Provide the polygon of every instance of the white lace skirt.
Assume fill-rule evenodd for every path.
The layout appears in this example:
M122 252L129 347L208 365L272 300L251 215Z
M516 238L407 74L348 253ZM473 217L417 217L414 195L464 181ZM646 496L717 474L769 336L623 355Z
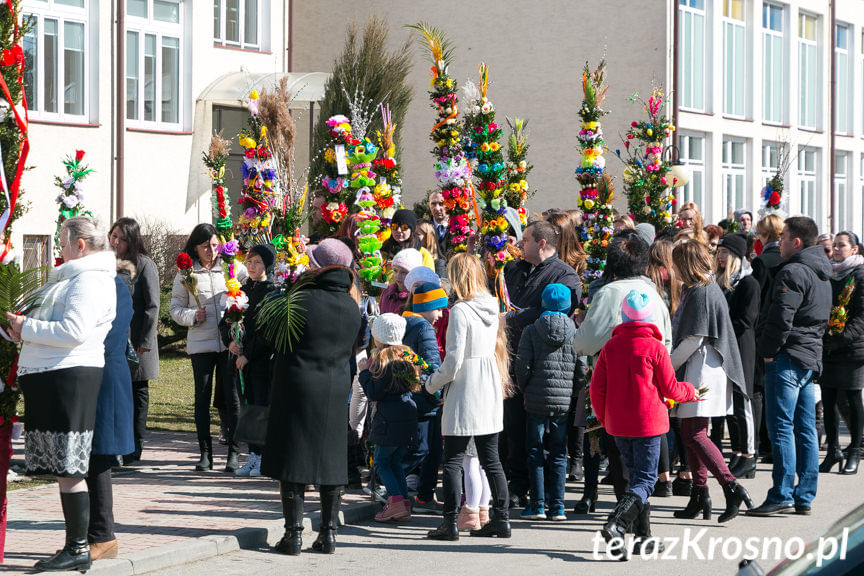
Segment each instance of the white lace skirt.
M24 398L25 442L25 466L27 474L50 474L63 477L86 477L88 473L99 391L102 378L102 368L84 367L73 367L63 369L20 376L19 381Z

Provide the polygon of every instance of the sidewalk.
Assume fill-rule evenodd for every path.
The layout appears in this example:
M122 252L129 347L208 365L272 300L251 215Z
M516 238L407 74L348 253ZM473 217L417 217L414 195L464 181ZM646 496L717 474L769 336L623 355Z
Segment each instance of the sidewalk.
M120 553L118 559L97 561L88 574L139 574L244 548L265 546L268 540L278 539L284 531L277 482L267 478L237 478L223 472L226 450L224 446L214 445L215 454L214 470L210 472L194 472L194 465L198 458L196 441L193 433L150 431L141 465L116 471L114 477L114 512ZM35 562L50 555L63 546L65 534L61 507L56 484L11 491L8 496L8 520L5 563L0 570L9 573L29 572ZM341 514L346 523L362 521L375 514L368 495L356 490L345 494ZM317 529L319 505L317 491L306 494L306 530ZM13 463L23 463L23 441L14 442Z

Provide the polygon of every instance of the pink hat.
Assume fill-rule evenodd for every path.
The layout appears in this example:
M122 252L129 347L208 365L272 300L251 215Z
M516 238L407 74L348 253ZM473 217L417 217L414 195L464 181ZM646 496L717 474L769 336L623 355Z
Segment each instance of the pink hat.
M649 296L635 290L631 290L622 301L622 322L637 321L650 322L652 317L653 308Z

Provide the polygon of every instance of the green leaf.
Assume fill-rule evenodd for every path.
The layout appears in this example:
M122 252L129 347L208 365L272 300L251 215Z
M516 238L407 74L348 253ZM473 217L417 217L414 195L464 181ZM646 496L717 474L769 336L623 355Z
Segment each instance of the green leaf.
M293 343L300 340L305 323L304 309L301 303L306 294L302 288L310 282L302 279L288 289L278 294L268 296L261 305L257 317L258 328L264 338L273 344L277 351L286 354L293 349Z
M37 290L42 286L47 267L41 267L20 271L15 264L0 265L0 309L4 312L10 312L27 315L38 307L40 300ZM8 325L5 315L0 320L0 324Z

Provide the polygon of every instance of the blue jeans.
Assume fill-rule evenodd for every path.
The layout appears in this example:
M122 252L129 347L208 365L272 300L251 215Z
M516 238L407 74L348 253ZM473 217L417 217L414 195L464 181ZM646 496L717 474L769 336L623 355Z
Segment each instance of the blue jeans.
M388 496L399 496L408 497L408 488L406 478L402 468L402 459L406 451L405 447L375 445L374 468L387 490Z
M647 503L648 499L653 493L657 479L657 473L660 456L660 446L661 436L652 436L650 437L614 437L617 446L621 454L622 461L629 475L629 490L640 496L642 502Z
M563 507L567 466L566 447L567 415L551 417L547 416L540 416L528 413L526 417L526 447L531 499L531 504L539 511L545 502L544 461L544 432L548 432L546 447L549 453L549 499L551 503L550 509L554 511L558 507Z
M806 370L794 362L787 353L781 353L771 362L765 364L765 400L766 424L772 446L773 464L773 487L768 491L767 501L775 504L809 506L816 495L818 474L818 445L815 421L815 400L812 370ZM795 486L796 471L799 485Z

